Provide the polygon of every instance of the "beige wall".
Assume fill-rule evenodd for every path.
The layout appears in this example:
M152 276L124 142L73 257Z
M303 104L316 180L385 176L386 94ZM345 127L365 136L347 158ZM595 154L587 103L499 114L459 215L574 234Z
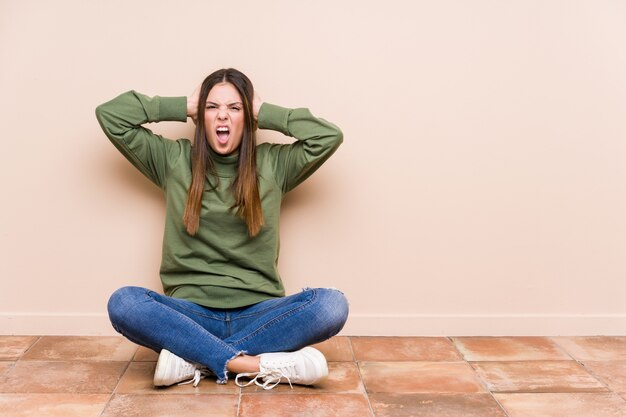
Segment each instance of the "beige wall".
M451 335L486 334L626 334L626 2L620 1L328 1L100 1L0 1L0 112L3 124L1 190L0 334L112 334L104 312L108 295L123 284L160 288L158 268L164 211L161 193L126 162L100 131L94 116L95 106L130 88L152 95L187 95L208 72L229 65L247 72L265 100L286 106L304 106L343 127L346 143L321 170L286 199L283 211L281 269L289 293L308 285L341 287L351 300L351 317L343 334ZM153 128L173 137L190 135L192 124L168 123ZM264 131L263 139L277 139Z

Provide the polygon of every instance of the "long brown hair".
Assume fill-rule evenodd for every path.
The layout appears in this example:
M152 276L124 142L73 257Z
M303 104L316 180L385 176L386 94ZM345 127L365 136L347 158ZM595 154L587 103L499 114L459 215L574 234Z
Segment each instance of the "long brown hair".
M236 88L242 100L244 113L244 125L242 141L239 147L237 173L232 186L235 202L231 209L236 209L236 213L246 223L249 235L252 237L257 235L263 225L263 216L258 187L256 164L256 154L255 121L253 115L253 103L254 91L252 83L246 75L235 69L229 68L219 70L209 75L202 83L198 102L197 121L191 158L192 172L192 180L183 217L183 221L187 231L191 235L195 235L199 227L199 221L206 174L208 170L215 182L209 181L210 187L209 193L216 188L219 181L210 152L205 128L204 117L206 102L209 92L216 84L225 83L230 83Z

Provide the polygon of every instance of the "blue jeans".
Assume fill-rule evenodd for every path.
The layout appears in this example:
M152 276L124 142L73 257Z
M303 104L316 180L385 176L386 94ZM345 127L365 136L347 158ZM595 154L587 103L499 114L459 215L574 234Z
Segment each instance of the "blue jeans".
M123 287L112 294L108 303L108 311L111 322L115 330L133 342L159 352L163 348L189 361L206 366L216 375L218 383L227 383L226 363L241 354L255 355L271 352L292 351L323 341L337 334L342 328L348 318L348 303L344 295L338 290L321 288L315 289L306 289L295 295L271 299L249 306L231 309L217 309L204 307L186 300L169 297L144 288L136 287Z

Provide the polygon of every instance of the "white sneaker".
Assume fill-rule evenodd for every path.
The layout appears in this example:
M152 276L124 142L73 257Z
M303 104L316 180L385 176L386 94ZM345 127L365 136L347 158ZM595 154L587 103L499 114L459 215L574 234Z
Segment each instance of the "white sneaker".
M200 380L212 373L207 368L188 362L167 350L162 348L159 356L154 375L154 386L169 386L175 384L187 384L193 382L194 388L199 384Z
M328 369L327 362L323 354L315 348L310 347L306 347L298 351L294 352L268 353L259 355L260 359L260 371L253 373L246 373L238 374L235 380L236 384L240 387L244 387L255 384L267 390L274 388L277 384L282 383L309 385L313 385L322 382L328 375ZM242 384L238 381L240 377L251 377L255 377L246 384Z

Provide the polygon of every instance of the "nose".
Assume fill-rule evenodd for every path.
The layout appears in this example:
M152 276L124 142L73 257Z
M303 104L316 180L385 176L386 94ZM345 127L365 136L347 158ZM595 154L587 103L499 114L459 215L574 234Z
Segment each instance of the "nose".
M218 114L217 116L219 120L226 120L228 116L228 114L226 110L221 108L218 110Z

